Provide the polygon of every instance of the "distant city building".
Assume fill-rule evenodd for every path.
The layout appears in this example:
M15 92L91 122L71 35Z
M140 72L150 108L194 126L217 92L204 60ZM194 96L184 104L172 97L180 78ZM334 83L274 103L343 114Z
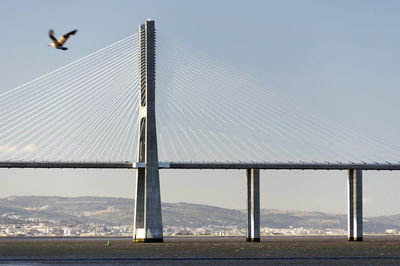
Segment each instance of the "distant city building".
M385 232L387 234L397 234L398 232L398 230L396 229L386 229Z

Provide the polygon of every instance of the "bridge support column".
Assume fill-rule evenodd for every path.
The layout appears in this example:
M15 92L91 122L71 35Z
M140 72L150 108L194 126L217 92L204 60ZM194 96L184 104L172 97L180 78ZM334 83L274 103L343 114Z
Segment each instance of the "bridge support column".
M156 131L155 108L155 22L148 19L146 25L141 25L139 30L140 34L140 59L141 103L139 119L139 126L140 130L139 134L138 157L138 162L145 163L145 167L137 169L136 191L134 219L133 238L133 242L163 242L163 236L159 177L159 170Z
M260 169L247 169L247 209L248 213L247 218L247 241L252 242L260 242Z
M362 203L362 170L350 169L348 172L348 241L363 241L363 226Z

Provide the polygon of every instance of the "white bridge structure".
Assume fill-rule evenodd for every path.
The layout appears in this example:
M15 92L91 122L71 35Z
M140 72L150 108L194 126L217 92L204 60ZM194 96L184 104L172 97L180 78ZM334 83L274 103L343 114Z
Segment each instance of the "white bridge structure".
M134 169L136 173L136 187L133 238L135 242L162 242L163 235L159 175L159 169L242 169L246 171L247 185L247 241L260 241L260 170L276 169L321 170L346 170L348 174L348 240L359 241L363 239L362 184L362 173L366 170L400 170L400 147L381 139L367 137L337 124L321 119L282 99L273 92L244 75L228 67L219 65L206 56L196 56L193 51L159 33L156 38L155 22L149 19L144 25L140 25L139 32L32 81L0 94L0 168L116 168Z

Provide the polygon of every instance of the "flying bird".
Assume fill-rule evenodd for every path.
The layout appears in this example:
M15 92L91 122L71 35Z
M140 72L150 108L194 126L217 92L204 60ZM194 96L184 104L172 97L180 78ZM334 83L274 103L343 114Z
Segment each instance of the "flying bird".
M74 30L61 36L58 40L54 37L54 32L51 28L49 32L49 37L51 38L52 42L48 44L48 45L57 49L66 50L69 48L63 46L66 41L67 41L70 36L70 35L74 35L77 31L78 30Z

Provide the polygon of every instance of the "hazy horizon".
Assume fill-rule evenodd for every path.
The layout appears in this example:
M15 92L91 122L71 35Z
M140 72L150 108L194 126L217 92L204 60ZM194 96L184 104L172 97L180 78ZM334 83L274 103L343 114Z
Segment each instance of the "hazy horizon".
M38 196L28 195L22 195L18 196L14 195L12 195L8 197L0 198L1 199L7 199L15 197L49 197L70 198L108 198L121 199L134 200L134 198L120 197L95 196L75 196L71 197L55 195L42 195ZM336 213L320 211L315 211L296 209L286 209L266 208L261 208L261 210L269 210L285 212L307 212L322 213L334 215L347 215L347 213ZM162 201L162 204L180 204L199 205L211 207L213 207L225 209L242 211L247 212L246 208L241 209L239 208L226 208L208 204L197 203L185 202L181 201L173 202L166 202ZM396 215L400 215L400 212L395 214L387 215L370 216L366 216L363 218L374 217L387 216Z

